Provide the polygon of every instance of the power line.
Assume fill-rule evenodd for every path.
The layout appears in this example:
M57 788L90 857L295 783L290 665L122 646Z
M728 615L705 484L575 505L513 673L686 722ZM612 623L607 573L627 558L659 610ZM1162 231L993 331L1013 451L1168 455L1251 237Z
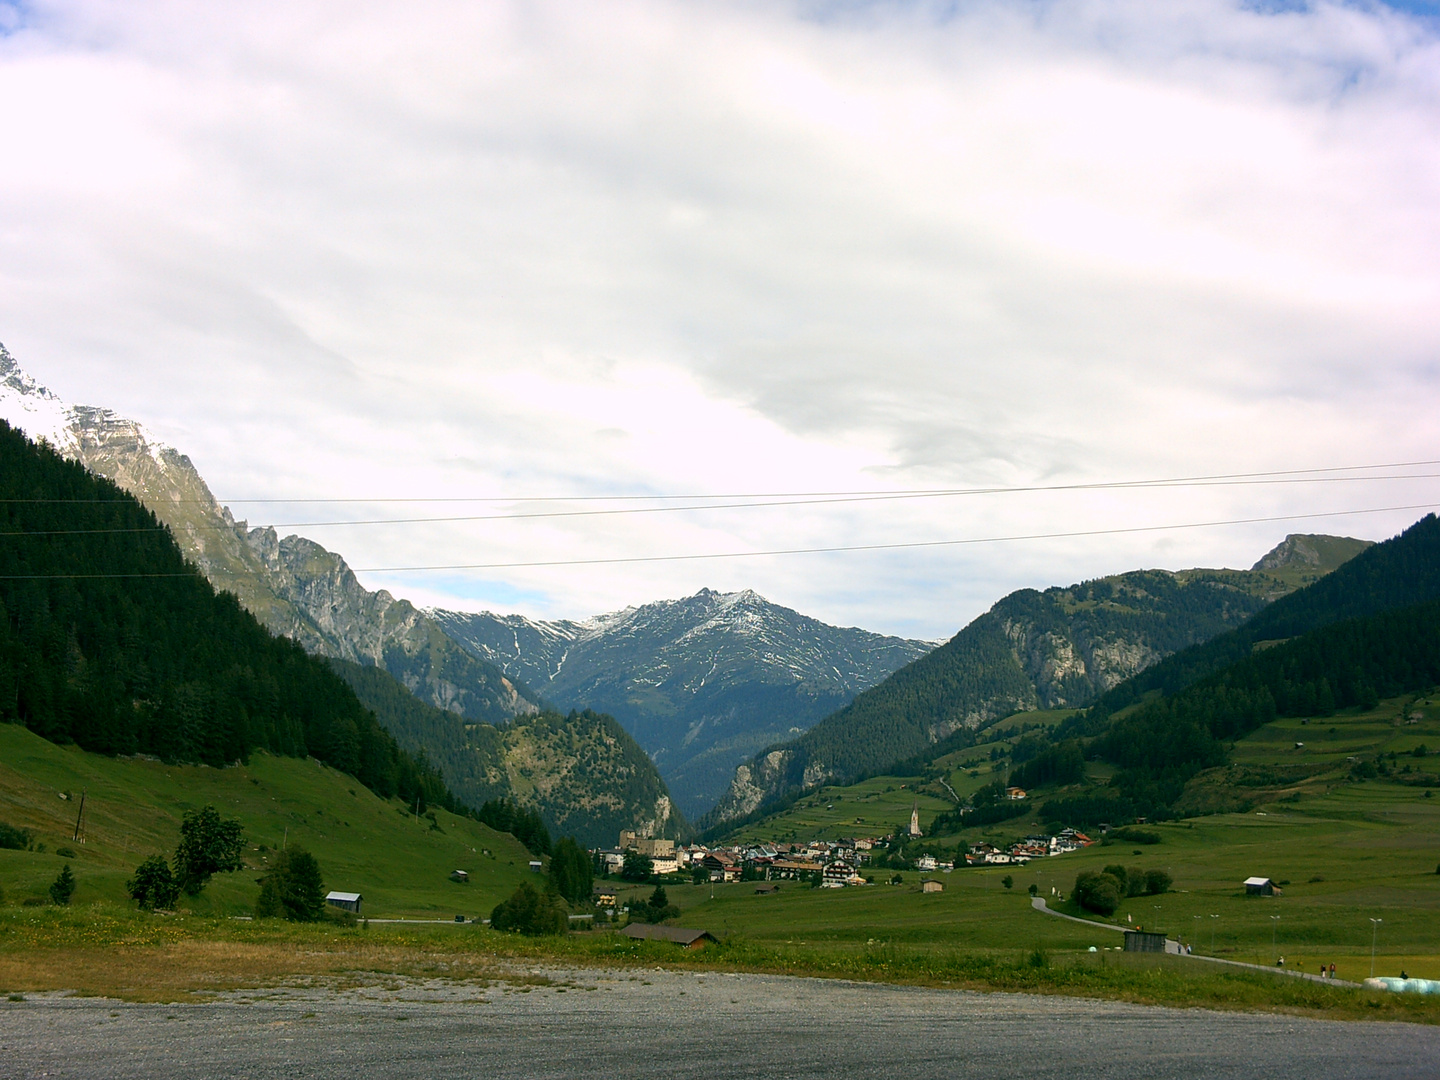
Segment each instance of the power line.
M705 560L910 549L1116 535L1351 516L1417 510L1434 510L1437 504L1427 503L1356 510L1232 519L1176 524L945 540L698 554L472 564L351 568L354 573L384 573L526 568ZM0 575L0 580L70 580L124 578L174 578L194 576L194 571L172 573ZM239 576L236 572L215 569L209 572L219 575Z
M1360 476L1313 476L1266 479L1187 479L979 489L961 489L925 492L784 499L757 502L567 511L547 511L507 514L285 522L273 523L267 527L279 529L417 524L449 524L477 522L694 512L712 510L845 504L947 496L1090 490L1157 490L1183 488L1423 479L1440 478L1440 473L1407 473ZM160 531L165 525L153 526L89 529L23 530L0 532L0 537L122 534ZM226 525L201 522L190 527L214 530L229 529Z
M613 501L687 501L728 499L849 499L935 497L960 495L1138 488L1282 477L1300 478L1327 474L1421 467L1440 465L1440 459L1416 461L1304 469L1295 469L1090 483L923 489L879 489L848 491L827 491L670 495L656 494L596 495L424 497L388 498L317 498L185 499L169 500L175 504L208 504L215 501L223 505L364 504L578 502ZM0 504L113 504L124 499L0 499ZM1372 479L1407 478L1401 477L1351 477L1338 479Z
M594 565L735 558L908 549L1128 534L1348 516L1415 510L1434 510L1436 503L1307 514L1286 515L1178 524L932 541L923 541L743 552L499 563L395 567L366 567L353 569L358 573L383 573Z

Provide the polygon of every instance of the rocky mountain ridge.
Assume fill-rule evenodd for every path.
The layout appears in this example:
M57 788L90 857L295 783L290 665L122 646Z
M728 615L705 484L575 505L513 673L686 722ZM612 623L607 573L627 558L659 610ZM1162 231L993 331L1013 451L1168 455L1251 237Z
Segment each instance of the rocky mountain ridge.
M472 652L566 708L591 708L615 716L653 757L686 815L703 813L723 791L735 766L763 745L798 734L898 668L933 648L933 644L832 626L769 601L749 589L727 594L704 588L693 596L632 607L581 621L536 621L517 616L437 610L430 612L449 634Z

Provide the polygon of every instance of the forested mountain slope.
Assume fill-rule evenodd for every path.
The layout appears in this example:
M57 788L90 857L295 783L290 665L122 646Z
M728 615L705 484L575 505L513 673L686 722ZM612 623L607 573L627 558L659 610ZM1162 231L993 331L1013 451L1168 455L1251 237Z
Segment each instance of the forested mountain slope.
M573 835L588 846L613 845L621 828L677 838L686 827L652 761L613 718L591 712L530 714L500 726L468 721L416 699L383 670L332 659L331 664L400 744L437 766L456 795L473 806L501 797L537 811L552 835Z
M930 644L829 625L771 602L749 590L725 594L706 589L684 599L652 603L580 621L538 622L515 616L439 611L430 612L449 634L478 656L520 679L562 707L597 710L615 716L653 758L686 813L707 811L724 791L736 766L762 747L799 734L905 664L933 648Z
M1394 538L1370 547L1318 581L1275 602L1239 628L1182 651L1113 688L1098 699L1084 721L1077 720L1072 729L1093 729L1104 717L1155 691L1171 694L1205 676L1244 658L1260 643L1284 640L1334 622L1440 598L1440 522L1432 513Z
M1025 589L1007 596L938 649L902 669L794 741L771 749L738 768L728 793L708 820L713 824L739 819L762 805L822 782L847 782L915 756L951 734L1018 711L1081 706L1171 654L1236 627L1307 580L1317 580L1368 545L1340 538L1291 537L1262 561L1268 568L1250 570L1139 571L1043 592Z
M35 445L0 420L0 719L23 724L44 738L107 754L151 754L166 760L223 766L260 749L287 756L311 756L355 777L378 794L454 804L438 775L401 750L341 679L294 643L271 635L230 594L218 593L189 565L163 525L133 497L47 447Z
M383 666L423 699L472 719L497 721L538 708L539 701L529 690L452 642L432 619L387 592L365 590L339 556L299 536L279 538L272 528L250 529L220 506L188 457L156 441L141 425L101 408L68 405L24 372L0 345L0 416L130 492L168 525L185 554L219 590L233 593L269 630L297 641L312 653Z

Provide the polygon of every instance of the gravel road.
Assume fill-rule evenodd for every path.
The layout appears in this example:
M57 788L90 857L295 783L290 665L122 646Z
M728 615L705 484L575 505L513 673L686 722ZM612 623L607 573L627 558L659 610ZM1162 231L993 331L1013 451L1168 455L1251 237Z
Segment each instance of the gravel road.
M282 1077L381 1080L388 1078L704 1078L899 1077L1148 1078L1403 1078L1440 1076L1440 1030L1420 1026L1332 1022L1135 1006L1055 997L940 991L809 979L656 972L547 972L548 986L411 981L351 990L300 987L235 994L201 1005L139 1005L47 995L0 1004L0 1077L143 1078L149 1080Z

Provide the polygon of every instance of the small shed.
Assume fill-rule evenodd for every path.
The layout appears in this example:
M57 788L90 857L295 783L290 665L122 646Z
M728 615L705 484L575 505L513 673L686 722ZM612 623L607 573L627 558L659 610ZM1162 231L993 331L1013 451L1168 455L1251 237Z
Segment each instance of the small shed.
M764 895L778 893L780 887L778 883L765 883L757 886L754 891L756 895Z
M1274 884L1271 879L1264 877L1249 877L1244 882L1246 894L1252 896L1275 896L1282 895L1282 889Z
M542 872L543 864L541 860L529 860L529 868L531 872L536 873Z
M705 930L638 923L631 923L618 932L622 935L637 940L649 940L668 941L686 949L697 949L717 940Z
M330 891L325 897L327 904L358 914L360 913L363 898L361 894L348 892Z
M944 891L944 883L934 880L924 880L921 884L923 893L938 893Z
M1124 951L1147 952L1163 953L1168 951L1166 934L1147 932L1136 930L1125 931L1124 938Z
M449 876L451 881L464 884L469 884L469 876L466 870L454 869Z

